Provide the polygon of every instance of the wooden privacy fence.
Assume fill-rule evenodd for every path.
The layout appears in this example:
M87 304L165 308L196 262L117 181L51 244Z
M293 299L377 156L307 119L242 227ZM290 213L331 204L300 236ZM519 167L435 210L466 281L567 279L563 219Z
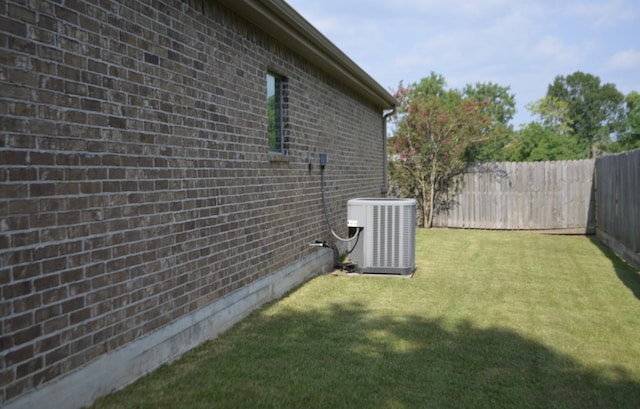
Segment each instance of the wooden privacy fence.
M594 168L594 160L516 163L515 162L474 164L462 175L455 190L446 202L441 203L434 215L433 226L439 227L526 230L563 230L567 232L591 233L595 227L593 184Z
M597 235L600 240L626 260L640 270L640 149L635 150L616 155L599 158L596 163L596 199Z

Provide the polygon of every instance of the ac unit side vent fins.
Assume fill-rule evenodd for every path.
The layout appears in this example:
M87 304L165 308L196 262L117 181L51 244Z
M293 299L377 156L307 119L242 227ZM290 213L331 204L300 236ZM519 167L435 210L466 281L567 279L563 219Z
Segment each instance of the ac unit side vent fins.
M411 274L415 269L415 213L416 203L414 199L353 199L348 201L348 220L358 220L362 231L361 236L351 254L351 261L357 264L359 272L397 274Z

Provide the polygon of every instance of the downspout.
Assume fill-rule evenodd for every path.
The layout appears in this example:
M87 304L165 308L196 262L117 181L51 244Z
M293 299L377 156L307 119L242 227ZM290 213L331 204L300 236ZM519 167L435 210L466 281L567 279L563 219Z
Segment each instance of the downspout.
M388 112L383 114L383 127L382 138L383 160L383 184L381 187L381 197L386 197L388 192L388 166L387 143L387 122L388 118L396 113L396 106L392 106L394 107Z

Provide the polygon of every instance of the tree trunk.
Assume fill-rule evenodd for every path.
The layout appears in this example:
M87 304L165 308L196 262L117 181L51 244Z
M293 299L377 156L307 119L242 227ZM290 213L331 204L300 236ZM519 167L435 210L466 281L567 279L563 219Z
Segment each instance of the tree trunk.
M429 213L428 220L425 227L431 228L433 219L433 213L435 197L435 191L436 169L436 165L434 160L431 167L430 182L430 190L428 208Z
M430 194L431 193L427 191L427 185L424 180L420 180L420 187L422 191L422 201L421 205L422 209L422 227L431 227L427 224L428 222L428 193Z

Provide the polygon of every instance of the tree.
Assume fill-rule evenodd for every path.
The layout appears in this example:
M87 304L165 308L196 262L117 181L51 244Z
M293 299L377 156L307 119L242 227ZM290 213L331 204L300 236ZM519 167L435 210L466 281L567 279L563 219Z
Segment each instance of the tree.
M398 185L401 192L415 195L419 200L423 226L431 228L434 205L441 195L448 192L454 176L462 170L465 164L465 155L468 149L486 138L491 122L485 108L489 104L486 100L481 103L462 96L457 90L444 90L445 83L443 77L433 74L405 88L401 82L395 96L400 103L396 119L397 123L395 134L390 140L391 168L390 176Z
M504 147L504 160L518 162L544 161L563 160L571 160L580 158L581 151L575 137L571 135L561 135L549 127L537 122L531 122L521 129L509 144Z
M637 138L640 134L640 94L636 91L632 91L626 96L625 100L627 108L626 122L625 125L627 133L634 135Z
M625 98L626 110L624 123L623 127L624 131L619 135L617 139L612 145L610 151L615 152L620 152L640 148L640 93L632 90Z
M534 102L527 104L526 107L532 114L538 116L540 119L540 124L559 135L567 135L571 134L573 130L572 126L573 122L569 115L569 105L566 101L558 99L557 97L545 97Z
M571 131L588 147L590 156L596 156L599 150L604 150L611 141L611 135L621 131L624 108L624 95L619 92L613 84L607 84L601 85L599 78L595 76L578 71L566 77L557 76L553 83L548 86L547 98L555 98L568 104L568 114L571 121Z
M508 126L516 112L515 103L515 95L510 93L510 86L505 87L491 82L485 83L478 82L474 85L466 85L462 91L462 96L478 102L488 101L488 104L483 105L483 111L488 114L494 126L499 125Z
M537 101L527 104L526 108L538 119L531 122L520 129L503 149L503 160L520 162L533 161L568 160L586 158L587 150L574 135L571 127L572 122L569 116L568 103L555 97L545 97Z
M510 123L516 111L515 104L515 95L510 92L510 87L505 87L491 82L485 83L478 82L474 85L467 85L463 88L462 93L463 97L479 102L487 101L489 103L481 105L484 113L488 115L491 121L491 125L487 132L488 140L467 151L467 160L471 162L481 162L498 161L502 160L502 150L515 133Z

